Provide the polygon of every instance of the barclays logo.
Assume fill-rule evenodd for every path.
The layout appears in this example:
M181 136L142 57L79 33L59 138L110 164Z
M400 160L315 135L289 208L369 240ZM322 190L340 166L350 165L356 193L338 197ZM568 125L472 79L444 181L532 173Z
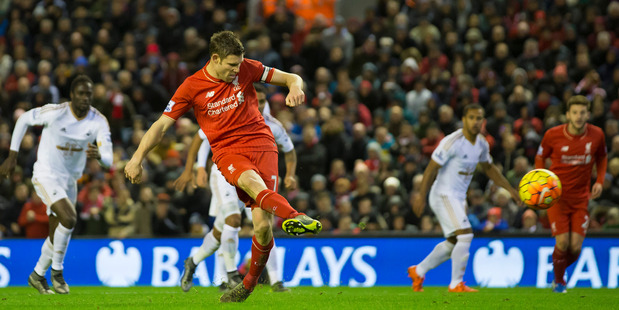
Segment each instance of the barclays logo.
M519 284L524 272L524 260L523 255L520 249L516 247L510 248L506 255L503 242L499 240L489 242L488 247L482 247L477 250L473 259L473 269L475 280L483 287L513 287Z
M96 256L96 270L98 278L104 285L112 287L124 287L133 285L139 280L142 269L142 259L139 251L134 247L130 247L125 251L123 242L117 240L110 242L109 247L104 247L99 250Z

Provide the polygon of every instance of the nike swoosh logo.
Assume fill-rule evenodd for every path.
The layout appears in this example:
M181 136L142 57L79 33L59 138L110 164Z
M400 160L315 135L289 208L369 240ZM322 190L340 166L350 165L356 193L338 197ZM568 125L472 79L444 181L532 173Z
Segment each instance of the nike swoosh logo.
M545 196L545 193L549 191L549 189L550 188L546 187L541 191L540 196L538 201L538 205L542 204L543 200Z

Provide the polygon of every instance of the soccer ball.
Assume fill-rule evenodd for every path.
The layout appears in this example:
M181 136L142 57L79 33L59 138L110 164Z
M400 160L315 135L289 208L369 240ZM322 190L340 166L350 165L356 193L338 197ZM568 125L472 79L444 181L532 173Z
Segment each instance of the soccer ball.
M558 176L549 170L543 169L536 169L527 173L522 179L519 186L519 194L522 201L529 207L533 209L543 210L552 207L560 199L562 192L562 186Z

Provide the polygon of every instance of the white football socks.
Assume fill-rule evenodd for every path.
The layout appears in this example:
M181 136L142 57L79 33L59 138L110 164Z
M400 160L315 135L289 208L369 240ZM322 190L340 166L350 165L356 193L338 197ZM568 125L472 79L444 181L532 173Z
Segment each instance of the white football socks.
M452 264L452 277L451 282L449 288L455 288L459 283L463 281L463 277L467 266L468 260L470 254L469 251L471 243L473 239L473 234L464 234L457 236L457 242L453 249L451 254Z
M55 230L54 235L52 262L52 269L57 270L63 270L63 266L64 260L73 229L73 228L69 229L63 226L60 222Z
M268 273L271 285L276 284L274 283L278 282L282 280L279 278L279 270L278 261L277 248L274 242L272 249L271 249L269 257L266 264L266 269Z
M417 266L416 271L419 276L424 277L426 273L430 270L435 268L441 264L449 259L451 254L454 249L454 244L446 240L436 245L432 252L420 263Z
M236 228L226 224L224 224L223 230L221 235L222 251L225 268L227 272L232 272L237 270L237 267L235 263L235 258L238 248L239 239L238 234L240 230L240 226Z
M193 264L198 264L207 257L213 254L219 247L221 243L213 236L213 232L212 230L204 237L203 242L196 252L192 257Z
M34 269L35 272L40 276L45 276L46 272L52 263L53 246L50 240L49 235L45 240L42 246L41 250L41 254L39 259Z

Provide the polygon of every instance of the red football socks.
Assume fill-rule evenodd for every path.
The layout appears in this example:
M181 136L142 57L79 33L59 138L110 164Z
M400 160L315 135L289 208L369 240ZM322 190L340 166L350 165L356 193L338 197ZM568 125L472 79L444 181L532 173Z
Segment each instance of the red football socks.
M555 245L554 251L552 256L553 260L553 266L555 279L555 283L565 284L564 277L565 271L568 266L568 255L567 251L560 251Z
M578 253L574 253L570 251L567 254L567 267L571 266L573 263L577 261L580 255L581 251L576 252Z
M284 197L273 191L268 189L265 189L257 195L256 199L256 203L260 208L281 218L286 219L292 218L300 214L288 203L288 202Z
M252 239L252 253L249 271L242 282L247 290L252 291L257 284L259 278L264 268L269 257L270 251L274 244L273 239L265 246L259 244L256 239L255 234Z

